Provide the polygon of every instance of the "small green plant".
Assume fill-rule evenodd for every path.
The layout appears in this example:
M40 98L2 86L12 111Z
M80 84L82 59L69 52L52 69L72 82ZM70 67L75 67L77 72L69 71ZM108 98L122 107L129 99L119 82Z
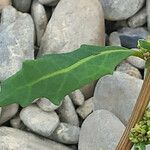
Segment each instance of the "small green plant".
M146 67L150 67L150 42L143 40L139 40L138 45L139 51L134 51L123 47L109 46L104 47L87 45L82 45L79 49L69 53L59 54L52 54L43 56L35 60L29 60L24 62L20 71L6 80L2 82L1 86L0 99L0 106L8 105L13 103L17 103L24 107L32 103L35 99L44 97L49 99L53 103L58 106L63 99L63 98L71 92L75 90L80 88L85 85L108 74L112 74L116 66L128 57L132 55L137 56L141 58L146 60ZM134 149L145 150L145 146L149 140L149 117L145 115L142 121L137 124L131 131L130 138L132 142L136 144ZM145 113L149 112L149 108ZM116 150L122 150L121 148Z

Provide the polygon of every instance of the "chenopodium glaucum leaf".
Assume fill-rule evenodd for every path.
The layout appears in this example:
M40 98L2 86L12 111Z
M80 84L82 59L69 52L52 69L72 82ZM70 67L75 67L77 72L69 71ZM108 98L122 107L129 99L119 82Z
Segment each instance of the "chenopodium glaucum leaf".
M75 90L80 88L85 85L107 74L112 73L116 66L124 59L133 54L133 51L122 47L102 47L96 46L82 45L78 50L68 53L58 54L54 54L46 55L42 57L35 60L29 60L24 62L20 71L6 80L1 84L0 101L0 106L3 106L14 103L17 103L24 107L32 103L35 99L44 97L48 99L56 105L59 105L60 103L66 95Z

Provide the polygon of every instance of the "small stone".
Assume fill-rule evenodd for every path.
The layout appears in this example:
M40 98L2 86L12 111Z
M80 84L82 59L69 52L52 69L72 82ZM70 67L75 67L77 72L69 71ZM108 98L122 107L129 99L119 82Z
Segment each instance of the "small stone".
M150 1L148 0L146 0L146 4L147 16L147 26L149 32L150 30Z
M123 28L118 31L119 33L119 35L125 35L130 37L134 37L135 36L139 37L143 39L147 39L148 35L149 35L148 31L144 28L143 27L133 28L125 27Z
M141 10L133 16L132 17L128 19L128 23L129 27L134 28L142 26L147 22L147 15L146 8L144 8Z
M130 116L139 94L143 83L143 80L142 80L132 77L129 75L121 72L115 71L113 75L107 75L101 78L98 82L95 89L94 98L93 96L94 104L94 110L105 109L112 112L113 113L126 125Z
M62 103L62 104L57 110L58 114L60 118L60 121L63 122L76 126L79 126L79 119L77 114L75 110L75 108L69 96L66 96Z
M31 5L31 1L33 0L13 0L13 6L18 10L22 12L29 12Z
M69 95L72 100L72 101L75 105L80 106L84 103L84 96L80 90L76 90Z
M57 127L59 123L59 119L56 113L54 112L47 112L43 111L35 105L31 105L27 107L22 109L22 111L20 113L20 117L24 124L30 129L36 133L37 133L46 137L49 137L52 133Z
M50 139L51 139L58 142L66 144L77 144L79 139L80 128L76 126L73 126L69 124L64 123L60 123L56 130L54 131L50 137Z
M120 38L118 32L112 32L109 37L109 45L114 46L121 46L121 43Z
M120 20L124 20L132 16L141 9L143 5L145 1L146 0L125 0L127 1L121 0L100 0L101 4L102 2L103 11L104 9L105 19L113 21Z
M101 148L104 150L115 150L116 147L120 139L125 128L124 126L119 119L110 112L106 110L98 110L96 111L95 111L86 118L82 125L79 138L78 150L100 150Z
M127 61L131 64L137 68L142 69L144 69L145 65L145 60L142 59L138 57L132 56L131 56L127 58Z
M133 77L140 79L142 79L142 76L139 70L130 64L126 61L123 61L121 64L120 63L116 69L116 71L119 71L127 74Z
M29 59L33 59L34 57L34 26L33 21L30 15L28 14L19 12L15 10L12 6L7 6L9 7L4 8L1 15L0 37L0 81L2 81L6 79L14 74L18 71L19 71L22 66L22 62Z
M84 119L91 113L92 113L94 107L93 98L91 98L87 100L83 103L83 105L77 108L76 111L81 118Z
M19 116L18 115L16 116L10 120L10 124L13 128L22 129L20 128L24 127L24 125L21 120Z
M42 98L40 99L36 102L39 107L44 111L50 111L48 112L56 110L59 106L55 105L49 100L45 98Z
M140 39L142 39L142 37L138 36L131 35L133 36L125 35L120 35L121 46L128 48L137 48L139 38Z
M45 9L43 5L38 2L38 0L34 0L31 7L31 12L33 20L35 24L36 33L37 41L37 45L40 46L41 39L45 31L47 23L48 23L47 15Z
M2 8L7 7L5 6L11 5L11 0L0 0L0 13L2 9Z
M17 104L13 104L3 107L2 108L1 116L0 117L0 125L11 119L14 115L15 116L18 111L19 107L19 105Z
M59 1L60 0L38 0L41 4L49 6L53 6L57 4Z
M37 136L33 134L16 129L7 127L0 127L0 149L3 150L36 150L72 150L72 149L62 144L60 144L42 137Z

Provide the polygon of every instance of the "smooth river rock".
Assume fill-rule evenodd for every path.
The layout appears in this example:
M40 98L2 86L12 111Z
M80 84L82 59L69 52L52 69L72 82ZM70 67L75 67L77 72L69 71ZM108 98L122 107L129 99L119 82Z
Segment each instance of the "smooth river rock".
M11 5L11 0L0 0L0 13L2 9L2 8L7 7L5 6Z
M146 4L147 16L147 25L148 27L147 26L149 33L150 31L150 1L148 0L146 0Z
M143 83L143 80L138 79L130 76L130 75L116 71L113 75L107 75L101 78L97 83L94 95L94 110L105 109L112 112L113 113L126 125L130 116L134 106L137 99Z
M45 31L47 23L48 23L48 20L45 8L44 7L41 3L38 2L38 0L34 0L31 7L31 15L32 15L35 26L36 32L37 45L40 46L41 39Z
M79 126L79 119L77 113L76 114L75 108L69 96L66 96L62 103L62 104L57 110L57 112L60 118L60 121L63 122L76 126Z
M81 127L81 129L79 139L78 150L100 150L102 147L102 150L115 150L115 148L120 139L123 132L125 128L124 126L119 119L110 112L105 110L98 110L96 111L95 111L86 118Z
M31 105L27 107L22 109L22 111L20 113L20 117L24 124L30 129L34 132L44 136L47 137L49 137L52 133L57 127L59 124L59 118L55 112L46 112L42 110L35 105Z
M67 148L69 147L63 145L47 139L43 138L41 138L33 134L16 129L7 127L0 127L0 149L3 150L72 150L71 148Z
M124 0L126 1L122 0L98 0L102 3L103 11L104 9L105 18L108 20L114 21L119 20L124 20L134 15L143 5L145 1L146 0Z

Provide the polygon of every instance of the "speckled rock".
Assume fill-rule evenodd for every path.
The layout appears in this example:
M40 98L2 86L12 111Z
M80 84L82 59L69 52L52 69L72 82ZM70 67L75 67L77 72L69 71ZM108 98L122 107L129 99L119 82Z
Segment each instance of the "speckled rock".
M108 111L104 110L99 110L95 111L86 118L81 127L81 129L79 139L78 150L98 150L101 148L104 150L114 150L118 143L120 139L125 128L124 126L118 118Z
M126 125L130 116L134 106L137 99L143 83L143 80L138 79L130 76L130 75L120 72L116 71L113 75L107 75L103 77L98 81L95 91L93 99L94 101L94 110L105 109L112 112L113 113Z
M34 57L34 26L33 21L30 15L28 14L18 12L11 6L7 6L9 7L4 8L2 12L1 18L0 35L0 81L4 80L12 75L18 71L22 66L22 62L28 59L33 59Z
M146 0L125 0L127 1L121 0L100 0L101 4L102 2L103 11L104 9L105 18L108 20L114 21L119 20L124 20L134 15L143 5L145 1Z
M54 131L50 137L52 140L62 143L67 144L77 144L79 139L80 128L79 127L64 123L60 123L56 130Z
M36 133L37 133L46 137L49 137L52 133L57 127L59 124L59 119L56 113L54 112L47 112L43 111L35 105L31 105L27 107L22 109L22 111L20 113L20 117L24 124L30 129Z
M57 110L57 112L60 118L60 121L63 122L76 126L79 126L79 119L77 114L75 110L75 108L70 98L68 97L70 96L66 96L62 103L62 104Z
M33 134L16 129L12 128L4 127L0 127L0 149L3 150L36 150L71 150L73 149L69 148L68 147L63 145L47 139L39 137Z

